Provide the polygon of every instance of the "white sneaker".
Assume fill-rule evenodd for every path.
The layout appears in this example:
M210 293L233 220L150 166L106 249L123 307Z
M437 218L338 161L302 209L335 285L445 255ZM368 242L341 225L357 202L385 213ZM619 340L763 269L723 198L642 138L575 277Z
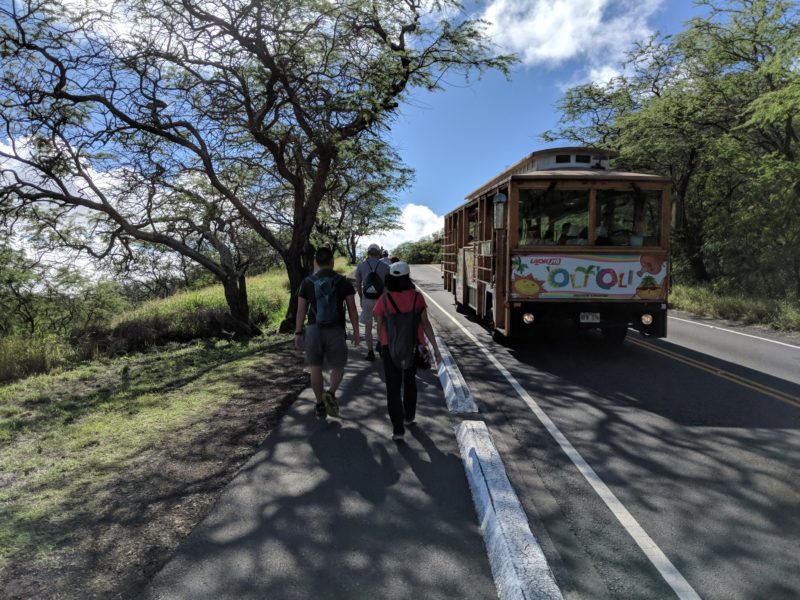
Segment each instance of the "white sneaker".
M414 419L410 419L412 420L404 420L404 424L406 427L415 426L416 424L416 420Z
M393 433L392 436L392 440L395 441L403 441L404 439L404 433Z

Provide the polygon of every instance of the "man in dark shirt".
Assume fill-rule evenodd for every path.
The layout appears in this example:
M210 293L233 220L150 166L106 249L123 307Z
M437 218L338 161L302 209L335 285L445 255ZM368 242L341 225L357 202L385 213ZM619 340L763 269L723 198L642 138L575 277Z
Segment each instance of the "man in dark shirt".
M317 416L323 417L327 414L336 417L340 413L334 396L342 380L347 359L345 323L345 304L353 330L353 346L360 345L360 336L355 299L355 290L346 278L333 271L333 252L327 248L319 248L315 254L316 273L303 281L298 292L298 301L295 332L295 346L297 350L305 350L305 360L310 372L312 389L315 395ZM330 278L335 288L337 314L333 323L317 323L318 314L317 297L320 281ZM327 363L330 370L330 385L327 391L323 391L324 386L323 363ZM307 315L308 325L303 327Z

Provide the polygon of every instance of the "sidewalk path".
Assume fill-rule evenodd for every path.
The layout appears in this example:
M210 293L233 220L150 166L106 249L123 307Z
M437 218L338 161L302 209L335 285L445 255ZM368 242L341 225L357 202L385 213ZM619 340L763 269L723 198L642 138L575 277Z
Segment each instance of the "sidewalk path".
M312 390L306 389L258 451L226 488L209 516L187 538L145 592L144 599L267 599L415 599L496 598L496 591L452 428L462 419L447 412L439 383L433 371L419 375L418 427L407 431L405 444L392 443L380 358L371 364L363 360L363 347L351 351L345 379L339 394L342 419L318 420L314 415Z

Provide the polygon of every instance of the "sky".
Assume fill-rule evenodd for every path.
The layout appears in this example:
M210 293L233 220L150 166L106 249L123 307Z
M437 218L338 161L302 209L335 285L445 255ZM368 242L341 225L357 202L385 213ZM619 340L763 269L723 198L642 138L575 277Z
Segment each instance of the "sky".
M452 75L441 92L415 92L392 125L389 139L407 165L416 171L414 183L397 197L397 204L402 210L402 229L364 238L361 244L377 243L391 250L404 241L414 241L443 228L443 216L463 203L465 196L532 151L560 145L541 142L540 135L547 129L556 129L559 117L557 104L568 87L591 81L603 82L619 72L626 53L636 41L658 32L665 36L685 29L684 23L701 12L690 0L494 0L466 4L466 10L491 22L489 31L495 44L518 55L521 62L514 67L509 80L497 73L488 73L480 80L467 83Z

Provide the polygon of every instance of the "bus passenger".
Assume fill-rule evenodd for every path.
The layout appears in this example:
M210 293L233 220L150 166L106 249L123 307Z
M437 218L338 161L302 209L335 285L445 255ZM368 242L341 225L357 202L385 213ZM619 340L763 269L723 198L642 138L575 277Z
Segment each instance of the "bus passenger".
M560 236L558 240L558 245L566 245L568 237L568 233L571 227L572 227L570 222L566 222L562 224Z
M569 226L567 233L565 245L578 245L578 235L580 230L578 224L574 224Z

